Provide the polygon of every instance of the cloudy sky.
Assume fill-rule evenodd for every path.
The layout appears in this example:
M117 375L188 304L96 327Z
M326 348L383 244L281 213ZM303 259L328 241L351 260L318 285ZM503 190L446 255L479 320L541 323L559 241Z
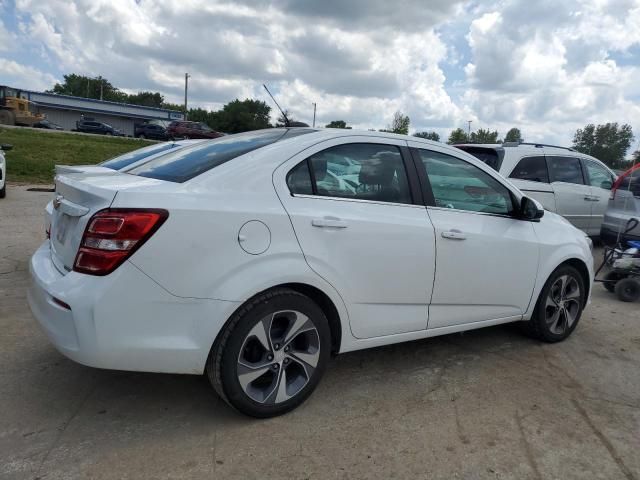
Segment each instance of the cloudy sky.
M359 128L384 128L397 109L411 116L411 130L435 130L444 135L472 119L472 128L498 129L502 136L512 125L520 128L527 140L570 143L575 129L588 123L629 122L640 140L640 0L515 0L493 1L423 0L237 0L233 2L201 0L0 0L0 83L36 90L48 89L66 73L101 75L125 91L152 90L162 92L169 101L182 102L184 72L190 72L190 104L216 109L231 99L251 97L268 101L260 84L267 83L297 120L312 122L312 103L317 101L319 125L340 118Z

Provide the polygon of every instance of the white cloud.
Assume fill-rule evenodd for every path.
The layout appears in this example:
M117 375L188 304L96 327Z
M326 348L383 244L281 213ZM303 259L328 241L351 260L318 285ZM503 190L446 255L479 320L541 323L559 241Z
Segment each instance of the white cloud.
M57 80L53 75L41 71L32 67L23 65L8 59L0 57L0 84L6 84L18 86L23 89L30 90L43 90L51 87Z

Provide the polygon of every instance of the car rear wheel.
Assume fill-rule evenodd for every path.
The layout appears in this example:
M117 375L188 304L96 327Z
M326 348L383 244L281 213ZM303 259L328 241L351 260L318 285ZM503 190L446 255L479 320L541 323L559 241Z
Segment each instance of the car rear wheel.
M558 342L567 338L576 327L580 319L585 303L586 290L583 279L579 272L571 266L565 265L555 270L550 277L541 292L531 319L522 323L526 333L535 338L550 343Z
M331 338L327 320L322 310L310 298L289 289L277 289L257 296L237 311L220 334L213 346L208 359L206 373L216 392L230 405L246 415L262 418L277 416L290 411L302 403L313 392L324 372L330 356Z

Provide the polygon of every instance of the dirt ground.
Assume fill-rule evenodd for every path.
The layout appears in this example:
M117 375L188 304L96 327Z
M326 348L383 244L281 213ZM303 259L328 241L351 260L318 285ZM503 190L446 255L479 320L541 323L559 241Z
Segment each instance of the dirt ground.
M40 331L27 306L28 258L44 239L43 208L51 193L28 192L25 186L9 186L7 198L0 201L0 479L148 478L285 479L439 478L444 479L640 479L640 304L623 304L597 284L594 288L593 300L571 338L561 344L545 345L521 336L515 326L503 326L342 355L333 360L319 388L303 406L287 416L261 421L243 417L221 403L203 377L102 371L78 365L59 354Z

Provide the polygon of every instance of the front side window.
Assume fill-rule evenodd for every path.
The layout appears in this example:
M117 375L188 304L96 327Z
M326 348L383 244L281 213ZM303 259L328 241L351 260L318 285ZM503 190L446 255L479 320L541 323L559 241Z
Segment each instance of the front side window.
M549 180L545 156L533 156L531 157L525 157L521 159L510 175L510 178L546 183L549 183Z
M314 195L395 203L412 203L406 172L399 148L391 145L355 143L335 146L314 154L289 172L287 182L292 194L307 194L310 186Z
M614 180L612 176L609 171L600 165L594 162L589 160L585 160L586 170L590 185L596 187L601 188L606 190L610 190L613 185Z
M577 184L584 184L584 180L582 172L580 158L573 157L547 156L552 181Z
M491 176L475 166L458 158L425 149L418 149L419 155L429 180L438 207L477 212L507 215L511 215L514 211L512 199L509 190Z

